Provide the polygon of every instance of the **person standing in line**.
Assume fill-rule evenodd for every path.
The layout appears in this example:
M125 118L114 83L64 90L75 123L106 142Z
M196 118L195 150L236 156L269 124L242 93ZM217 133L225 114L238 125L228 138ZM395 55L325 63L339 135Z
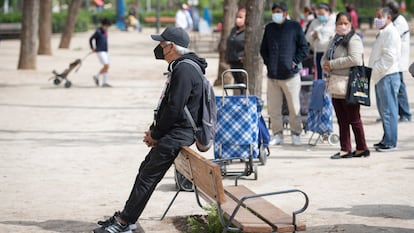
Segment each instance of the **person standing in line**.
M414 61L409 67L409 71L413 78L414 76Z
M189 32L193 30L193 21L191 16L189 12L189 7L186 3L182 4L180 9L176 12L175 21L175 25L176 27L180 27Z
M306 39L309 43L311 48L314 52L314 58L316 67L317 79L323 79L323 71L320 62L322 57L328 46L329 42L335 33L335 15L331 13L331 10L329 5L325 3L322 3L317 6L316 14L317 12L317 21L316 19L312 21L306 33Z
M272 22L266 25L260 48L260 53L267 68L268 83L267 88L267 93L268 109L271 120L271 127L273 134L269 145L278 145L283 143L283 119L282 114L283 94L286 98L289 112L289 123L291 127L292 145L301 145L300 133L302 132L299 95L300 97L301 82L299 68L302 61L308 54L308 46L302 28L298 22L287 19L288 11L287 5L283 2L279 2L272 5Z
M358 14L354 6L352 5L354 4L347 4L346 7L345 6L347 12L348 12L351 17L352 23L352 28L353 26L354 30L357 30L359 27L359 19Z
M151 35L152 39L160 43L154 48L154 54L156 59L164 59L168 64L167 80L154 115L154 122L146 132L143 141L151 149L141 164L132 189L123 209L121 212L117 212L107 220L98 222L101 227L95 229L93 233L131 233L132 226L138 219L144 210L146 205L158 184L171 166L183 146L191 146L194 142L194 132L190 122L187 118L184 109L186 105L197 123L201 123L203 80L201 75L193 65L188 62L180 62L187 58L200 67L201 71L204 73L207 66L205 59L199 57L188 49L190 40L188 34L184 29L175 27L168 27L159 35Z
M401 83L401 79L399 73L399 60L401 52L401 43L400 34L392 22L392 10L388 7L377 9L374 21L375 26L379 31L373 47L369 61L369 65L372 69L371 77L375 84L375 90L377 107L381 118L384 133L381 142L374 144L374 147L377 151L382 152L392 151L397 148L398 130L398 95Z
M241 7L238 12L236 18L235 26L233 27L227 40L227 44L225 56L226 57L226 61L230 66L231 69L243 69L243 63L245 54L244 50L245 38L245 23L246 9ZM238 72L233 72L234 83L245 83L243 74ZM243 90L241 93L244 94Z
M408 24L406 19L399 12L399 4L394 1L390 1L387 5L392 11L392 21L394 25L397 29L399 33L401 40L401 55L399 65L399 72L401 83L398 95L399 122L410 122L412 119L412 115L410 111L410 108L406 89L406 85L403 78L403 72L409 71L408 70L410 55L410 33Z
M363 63L363 44L361 38L356 34L352 24L351 14L345 12L341 12L337 14L336 21L336 33L334 37L330 42L328 48L321 61L324 71L339 78L346 80L348 77L350 68L353 66L361 66ZM366 157L371 155L366 143L364 130L360 114L360 104L348 104L345 100L345 96L332 94L332 102L336 115L339 128L340 147L341 148L339 152L331 156L331 159L349 158L356 157ZM350 125L354 133L354 137L356 142L356 150L352 153L352 149L350 133Z
M90 47L94 53L95 51L97 55L99 59L99 60L103 66L99 71L98 74L93 76L93 79L97 87L98 86L99 86L100 79L99 79L102 74L102 87L110 87L112 86L108 84L108 74L109 66L108 41L108 30L111 24L109 20L105 18L101 20L101 25L90 38L89 41ZM95 46L93 45L93 41L95 41Z

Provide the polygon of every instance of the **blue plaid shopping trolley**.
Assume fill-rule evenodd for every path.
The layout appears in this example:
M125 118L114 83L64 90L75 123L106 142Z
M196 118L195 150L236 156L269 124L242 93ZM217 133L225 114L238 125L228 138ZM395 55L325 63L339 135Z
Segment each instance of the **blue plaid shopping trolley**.
M267 148L269 140L269 133L261 115L261 111L263 104L261 100L255 95L248 95L247 85L242 84L232 85L223 85L223 96L216 96L217 116L216 133L214 143L214 162L220 164L223 175L235 175L239 177L254 174L254 179L257 179L257 165L254 164L254 159L258 159L264 165L269 154ZM225 95L226 89L236 89L241 88L245 89L245 94L229 96ZM228 165L236 163L236 160L245 164L244 168L240 171L233 171L227 168ZM246 78L246 84L248 80L247 72L242 69L227 69L222 74L222 83L224 83L224 75L229 72L243 72Z

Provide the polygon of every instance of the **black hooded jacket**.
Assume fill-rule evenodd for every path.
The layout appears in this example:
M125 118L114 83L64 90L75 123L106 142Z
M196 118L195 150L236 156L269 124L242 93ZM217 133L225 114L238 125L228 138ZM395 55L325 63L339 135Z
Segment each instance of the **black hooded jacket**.
M201 123L201 118L202 94L202 77L193 65L185 62L179 62L185 59L190 59L199 65L204 74L207 66L205 59L199 57L193 53L188 53L169 64L168 71L171 72L171 79L157 113L155 118L156 122L150 128L152 138L158 140L174 129L187 129L192 131L192 127L184 112L184 106L187 105L196 123Z

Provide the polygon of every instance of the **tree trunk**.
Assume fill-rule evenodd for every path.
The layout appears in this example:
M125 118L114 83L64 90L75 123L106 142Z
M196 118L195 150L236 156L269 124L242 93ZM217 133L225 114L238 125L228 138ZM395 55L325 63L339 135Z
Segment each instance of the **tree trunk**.
M83 0L72 0L70 3L69 10L64 29L61 38L59 48L64 48L66 49L70 47L70 43L72 35L75 25L77 16L81 6Z
M36 58L37 42L38 30L39 8L39 0L32 0L30 1L26 1L23 7L23 13L22 32L21 37L20 52L18 64L18 69L36 69Z
M247 72L249 77L248 88L250 94L256 95L261 99L262 87L262 81L263 63L262 59L260 55L260 46L264 30L263 26L263 16L264 6L265 0L248 0L246 7L246 20L245 43L245 54L244 67Z
M329 0L329 4L333 12L337 11L336 10L337 1L335 0Z
M219 61L218 74L217 78L214 83L215 86L222 85L221 76L223 71L229 68L229 66L225 60L226 42L231 30L234 25L237 12L237 0L224 0L223 7L222 29L221 34L220 41L218 46L219 56ZM226 84L231 83L232 77L230 76L226 77L224 83Z
M41 5L40 6L39 27L39 45L38 54L41 55L52 55L51 45L52 25L52 0L43 0Z
M300 17L301 10L302 10L300 6L300 0L292 0L291 3L293 11L293 14L291 18L294 20L299 21Z

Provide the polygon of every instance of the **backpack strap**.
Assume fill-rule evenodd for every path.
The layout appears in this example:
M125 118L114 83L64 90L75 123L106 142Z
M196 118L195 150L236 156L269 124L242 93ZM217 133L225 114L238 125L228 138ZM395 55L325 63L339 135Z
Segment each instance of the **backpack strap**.
M204 75L201 69L198 64L193 61L190 59L185 59L181 61L178 64L182 62L184 62L192 65L197 71L200 75L201 78L204 78ZM185 105L184 110L192 126L194 131L198 130L195 122L187 106L188 105ZM204 91L202 91L203 96L204 95ZM203 86L203 81L202 84Z

